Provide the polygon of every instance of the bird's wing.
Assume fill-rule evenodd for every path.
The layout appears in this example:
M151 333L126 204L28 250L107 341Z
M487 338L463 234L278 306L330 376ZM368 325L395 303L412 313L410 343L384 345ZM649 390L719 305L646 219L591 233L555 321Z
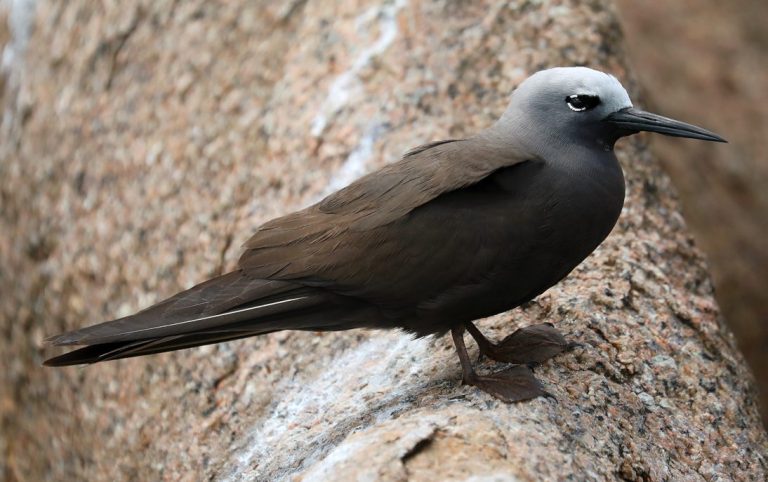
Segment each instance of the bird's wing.
M349 317L364 319L360 312L367 306L323 290L285 282L255 279L238 270L216 277L173 296L133 315L68 332L48 339L53 345L87 345L85 347L45 361L45 365L58 366L96 362L161 352L201 345L288 329L334 329L339 323L349 323Z
M443 207L426 216L413 216L414 211L426 209L448 194L468 193L495 172L533 158L502 144L473 139L437 143L416 149L406 154L402 160L366 176L309 208L269 222L262 226L245 245L246 250L239 261L240 268L253 276L265 279L289 280L326 288L338 293L360 293L364 286L373 283L392 283L405 279L415 279L420 266L431 262L441 264L450 263L457 253L449 250L486 249L480 235L467 225L473 209L482 210L484 206L471 204L478 198L469 194L463 202L467 203L466 218L455 219L451 210ZM440 259L434 258L435 251L444 254ZM418 247L412 244L419 239Z
M406 153L401 160L363 177L306 209L272 220L262 225L244 245L245 250L299 243L345 231L363 231L390 223L442 194L475 184L500 168L511 166L532 158L528 154L511 147L475 138L470 139L438 141L415 148ZM248 250L241 260L241 265L247 265Z
M283 311L286 305L303 306L312 296L306 289L286 282L254 279L236 271L206 281L130 316L83 328L49 338L48 341L55 345L75 345L116 342L144 339L173 335L190 331L215 328L241 320ZM250 306L254 300L259 300L259 306Z
M471 280L493 263L496 245L486 242L489 232L508 222L500 217L492 190L478 189L492 174L527 159L512 151L492 148L472 140L435 143L412 150L402 160L360 180L307 209L266 223L248 242L238 270L207 281L131 316L51 337L54 345L88 345L45 362L51 366L94 362L160 352L286 329L331 330L378 324L377 306L390 302L394 292L402 306L412 306L419 302L440 303L439 293L472 291ZM463 265L455 257L463 250L473 253ZM495 212L478 220L477 212Z

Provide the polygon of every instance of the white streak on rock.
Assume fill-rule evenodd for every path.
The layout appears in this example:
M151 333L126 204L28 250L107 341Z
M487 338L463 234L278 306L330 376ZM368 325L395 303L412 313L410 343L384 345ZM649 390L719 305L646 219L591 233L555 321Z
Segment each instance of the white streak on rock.
M36 0L0 0L0 4L9 10L9 25L11 33L11 40L4 48L2 54L2 69L7 72L13 69L17 63L23 61L23 55L25 50L31 33L35 10Z
M284 478L302 467L289 468L291 463L301 459L303 467L309 466L325 456L338 443L338 439L370 423L370 417L377 418L380 412L386 412L386 418L408 405L405 401L411 391L423 390L423 385L432 379L424 368L422 360L430 360L430 343L425 339L413 339L400 333L381 333L335 359L317 378L310 380L295 379L287 380L275 389L275 404L263 422L251 432L239 453L235 453L227 465L233 469L223 480L261 480L265 472L281 471ZM347 387L341 393L332 387Z
M0 5L9 11L9 24L11 39L4 47L0 59L0 74L8 79L6 89L9 93L3 107L2 128L7 131L13 123L14 115L16 108L18 94L22 81L22 66L26 49L32 30L35 13L36 0L0 0Z
M359 143L349 155L341 166L333 175L322 195L324 197L346 186L366 173L368 164L373 154L373 147L375 142L386 128L383 124L373 124L367 128Z
M407 0L396 0L391 3L373 7L358 17L355 24L360 28L374 19L379 19L379 35L375 42L362 50L352 63L350 68L337 77L331 84L326 98L320 108L312 123L311 133L314 137L318 137L324 132L330 117L334 116L350 101L354 94L359 92L361 88L359 76L360 72L369 64L372 59L386 51L398 34L397 14L406 4Z
M438 428L450 425L449 417L443 414L422 413L420 417L414 417L407 420L393 419L377 423L376 428L369 428L351 435L329 453L325 458L309 468L307 472L300 475L301 482L323 482L331 480L349 480L348 473L350 467L355 467L357 480L391 480L391 476L396 474L397 469L392 465L403 465L403 457L421 442L430 440ZM377 462L361 468L357 460L370 460L373 456ZM381 474L382 466L386 466L395 473ZM376 453L372 454L371 447L377 447Z

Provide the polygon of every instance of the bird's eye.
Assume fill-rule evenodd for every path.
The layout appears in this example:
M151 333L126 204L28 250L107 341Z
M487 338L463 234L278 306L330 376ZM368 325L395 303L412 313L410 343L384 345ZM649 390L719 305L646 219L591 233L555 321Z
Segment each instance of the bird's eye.
M569 108L574 111L579 112L589 110L597 106L600 102L600 98L594 95L580 94L574 94L576 95L567 96L565 100Z

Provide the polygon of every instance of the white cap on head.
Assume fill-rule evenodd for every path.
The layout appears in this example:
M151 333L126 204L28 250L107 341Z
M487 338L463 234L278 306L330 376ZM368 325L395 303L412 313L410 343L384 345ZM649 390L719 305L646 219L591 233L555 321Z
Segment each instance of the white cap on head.
M600 111L605 115L633 105L626 90L614 76L586 67L558 67L536 72L521 83L513 93L510 107L519 104L533 104L538 108L545 108L550 105L561 107L567 96L576 95L585 95L599 97L601 106Z

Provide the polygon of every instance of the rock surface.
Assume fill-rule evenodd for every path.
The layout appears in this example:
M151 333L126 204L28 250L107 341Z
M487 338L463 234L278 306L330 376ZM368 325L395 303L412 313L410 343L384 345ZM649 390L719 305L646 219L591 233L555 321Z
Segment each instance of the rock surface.
M696 239L710 262L718 303L757 379L764 423L768 424L768 293L768 178L768 144L764 141L768 126L768 113L763 100L768 84L768 31L764 26L768 13L768 1L749 0L681 2L621 0L618 4L627 35L628 50L650 101L672 117L694 119L728 138L728 146L710 146L682 144L660 136L654 137L651 146L679 191L686 218Z
M628 200L614 234L568 279L522 309L480 323L496 339L522 325L551 320L583 347L546 363L536 371L556 399L506 405L459 383L460 370L448 338L413 340L403 334L359 331L326 334L284 333L164 355L73 369L42 369L44 335L128 313L234 265L240 245L261 221L303 206L424 141L470 134L496 120L515 85L534 70L555 65L585 64L613 72L636 90L624 66L620 34L611 5L603 1L419 2L223 2L104 2L40 2L17 93L5 97L0 166L0 273L2 346L2 475L12 480L481 480L759 480L766 477L767 438L759 420L752 378L719 315L704 262L689 237L669 182L648 153L643 137L621 142L620 158L627 174Z

